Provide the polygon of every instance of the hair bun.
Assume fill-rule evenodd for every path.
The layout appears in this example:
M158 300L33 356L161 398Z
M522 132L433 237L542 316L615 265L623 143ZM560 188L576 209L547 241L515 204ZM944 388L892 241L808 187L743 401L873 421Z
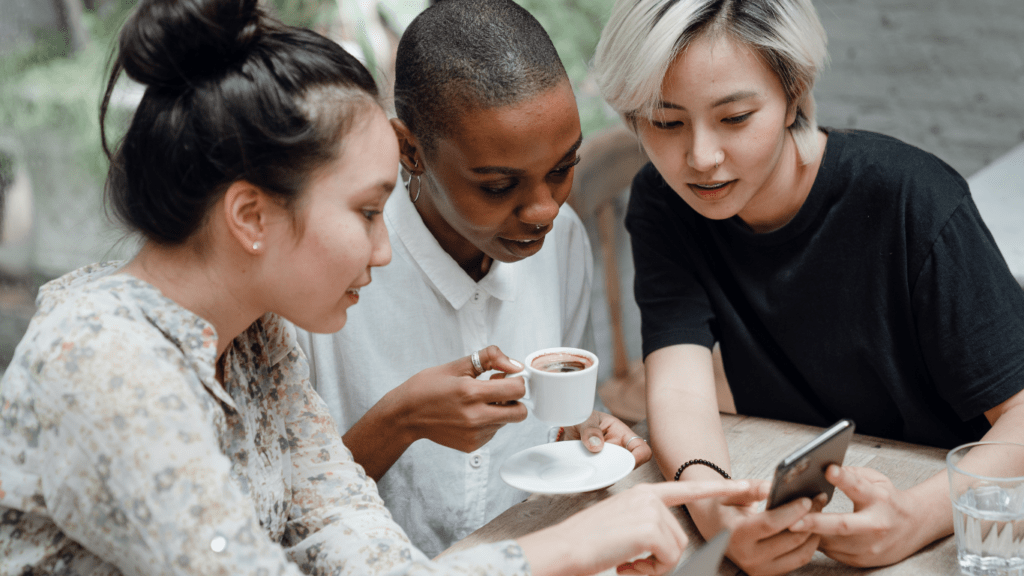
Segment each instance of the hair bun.
M260 37L263 26L263 12L256 0L142 0L130 18L123 27L119 38L120 62L129 78L148 86L171 87L187 85L205 78L218 76L247 56L249 46Z

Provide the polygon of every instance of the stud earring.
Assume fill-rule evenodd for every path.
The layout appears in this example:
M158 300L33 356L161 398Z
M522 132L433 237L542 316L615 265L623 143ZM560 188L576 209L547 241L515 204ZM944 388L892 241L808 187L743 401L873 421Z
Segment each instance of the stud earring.
M252 247L253 251L257 251L258 252L261 248L262 247L261 242L257 241L253 241Z

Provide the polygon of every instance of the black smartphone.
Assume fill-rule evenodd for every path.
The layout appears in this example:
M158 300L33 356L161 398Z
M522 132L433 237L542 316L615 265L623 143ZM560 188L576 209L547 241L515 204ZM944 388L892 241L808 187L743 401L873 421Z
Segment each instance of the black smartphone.
M827 429L818 436L785 458L776 469L766 509L773 509L801 497L815 498L819 493L824 493L830 501L835 487L825 479L825 471L830 464L842 465L848 445L854 431L854 422L844 418Z

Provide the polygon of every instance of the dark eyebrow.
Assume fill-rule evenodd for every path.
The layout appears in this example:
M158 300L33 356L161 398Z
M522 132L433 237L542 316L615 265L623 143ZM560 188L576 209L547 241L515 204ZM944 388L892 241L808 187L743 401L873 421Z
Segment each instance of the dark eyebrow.
M478 174L500 174L510 176L519 176L524 174L525 170L521 169L497 166L484 166L471 168L471 172ZM583 139L582 132L575 143L574 143L563 157L563 159L575 154L581 146Z
M713 104L712 108L718 107L723 105L742 100L752 97L757 96L757 92L753 91L740 91L724 97ZM662 101L658 101L658 107L661 108L681 110L685 111L686 109L682 106L670 102Z

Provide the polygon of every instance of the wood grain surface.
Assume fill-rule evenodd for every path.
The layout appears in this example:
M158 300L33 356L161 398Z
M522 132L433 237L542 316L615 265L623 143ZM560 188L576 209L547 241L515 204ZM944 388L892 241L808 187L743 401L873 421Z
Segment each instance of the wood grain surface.
M516 538L559 522L575 512L638 483L665 481L653 460L635 470L627 477L607 489L572 495L533 495L523 502L513 507L442 554L465 549L474 545ZM730 451L733 473L736 478L770 479L776 466L782 458L820 433L820 428L752 417L722 414L722 421ZM898 488L908 488L937 473L944 473L946 450L859 435L855 435L846 455L845 465L870 467L885 473ZM958 575L953 538L948 537L934 543L902 562L891 566L867 570L848 567L817 553L811 563L791 573L803 576L861 574L894 576L930 574ZM704 541L689 518L680 508L673 511L691 541L691 550ZM852 502L838 490L825 511L852 511ZM719 569L720 576L732 576L744 573L726 558ZM633 427L638 434L646 438L648 433L645 421ZM612 569L601 574L615 575ZM566 535L575 539L586 536Z

